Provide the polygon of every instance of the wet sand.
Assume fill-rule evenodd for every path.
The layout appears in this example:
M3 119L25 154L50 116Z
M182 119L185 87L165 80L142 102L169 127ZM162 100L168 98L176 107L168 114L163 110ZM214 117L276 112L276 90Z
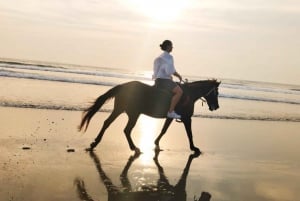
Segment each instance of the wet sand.
M173 123L165 136L161 139L161 147L163 151L155 155L153 142L160 130L164 121L141 116L132 134L135 143L144 153L136 157L129 149L123 131L128 118L123 115L115 121L107 131L101 143L92 154L83 151L95 137L109 113L99 113L92 119L88 132L84 134L77 132L77 126L80 122L81 112L75 111L65 111L0 107L0 200L50 200L131 200L135 197L141 200L157 200L159 195L165 198L176 197L177 200L190 201L200 197L201 193L206 192L211 195L211 201L224 201L259 200L264 201L277 200L297 201L300 196L299 186L300 182L300 146L300 123L256 121L226 120L193 118L193 128L195 144L204 152L199 157L193 156L188 147L188 142L183 125L179 123Z

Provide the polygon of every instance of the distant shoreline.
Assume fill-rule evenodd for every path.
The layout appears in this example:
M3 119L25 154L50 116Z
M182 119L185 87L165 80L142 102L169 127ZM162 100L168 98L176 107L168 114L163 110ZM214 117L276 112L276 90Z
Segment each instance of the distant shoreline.
M27 65L25 66L34 65L40 67L46 67L59 68L64 69L73 67L83 69L96 69L110 71L117 71L127 73L132 73L132 71L126 70L128 69L113 67L109 67L86 65L67 63L51 62L47 61L29 60L24 59L24 60L20 59L6 58L1 58L0 56L0 63L12 65ZM292 86L291 90L298 91L300 91L300 86L294 83L286 83L268 82L260 80L244 80L233 78L227 78L221 77L223 78L214 78L221 81L222 81L222 83L230 82L231 85L235 84L229 81L234 81L238 82L237 85L242 85L241 82L250 83L272 84L285 85ZM184 75L184 77L189 77L193 79L194 75ZM209 79L212 77L209 77L203 76L203 79ZM143 71L138 71L141 72L145 72Z

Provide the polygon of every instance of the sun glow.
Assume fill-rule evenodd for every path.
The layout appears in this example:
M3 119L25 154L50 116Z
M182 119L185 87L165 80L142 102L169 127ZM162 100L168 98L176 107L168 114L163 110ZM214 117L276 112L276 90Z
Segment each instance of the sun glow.
M139 131L141 134L139 142L139 147L140 147L143 154L141 154L140 158L143 165L151 164L153 163L154 151L155 145L154 147L154 142L155 138L158 133L158 125L157 120L154 119L143 115L139 118L138 124L139 126Z
M127 0L130 2L130 6L145 16L148 17L153 20L163 22L171 21L176 20L187 6L188 1L178 0Z

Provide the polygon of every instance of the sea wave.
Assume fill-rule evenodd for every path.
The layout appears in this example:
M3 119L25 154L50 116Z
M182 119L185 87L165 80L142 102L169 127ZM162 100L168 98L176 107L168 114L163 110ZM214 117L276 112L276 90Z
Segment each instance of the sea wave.
M94 76L111 77L119 78L134 79L148 79L145 77L143 77L143 74L137 74L121 72L116 72L102 71L93 70L75 69L71 69L64 67L57 67L40 65L20 64L15 64L1 63L0 61L0 67L9 69L18 69L40 71L50 72L67 73L83 75L90 75ZM14 71L9 71L12 72ZM55 81L57 80L52 80Z
M89 84L94 85L113 86L117 84L113 82L105 82L96 80L84 79L68 77L64 77L52 75L44 75L32 73L18 72L1 69L0 72L0 76L6 77L21 78L28 79L43 80L50 81L63 82L72 83Z
M228 95L224 94L220 94L219 97L231 99L247 100L251 101L268 102L276 103L280 103L291 104L300 105L300 101L292 100L287 100L271 98L259 97L243 96Z
M246 116L232 115L205 115L197 114L193 116L195 117L206 118L220 119L237 120L248 120L265 121L276 121L293 122L300 122L300 118L296 117L285 117L277 116L279 117L273 116L260 116L250 115Z
M79 69L69 68L60 66L38 65L14 63L0 62L0 76L27 79L44 80L48 81L61 82L85 84L95 85L110 86L114 86L121 83L132 80L136 80L150 82L151 80L147 75L140 73L127 73L116 71L99 70L93 69L94 70ZM244 93L230 93L231 92L224 93L220 93L220 98L233 99L237 99L241 100L265 102L280 103L300 105L300 95L300 91L293 89L268 88L263 86L254 86L248 85L241 83L230 83L226 82L221 84L220 88L230 89ZM278 93L282 94L281 98L276 97L260 95L253 96L253 95L250 96L245 93L245 91L267 92L275 94ZM55 74L45 74L40 72L60 73L59 75ZM286 98L286 95L292 95L294 98ZM83 75L90 77L78 77L77 75ZM73 77L68 74L73 74L77 76ZM118 78L116 79L107 79L108 78ZM100 79L105 77L106 79ZM298 96L295 99L294 96Z

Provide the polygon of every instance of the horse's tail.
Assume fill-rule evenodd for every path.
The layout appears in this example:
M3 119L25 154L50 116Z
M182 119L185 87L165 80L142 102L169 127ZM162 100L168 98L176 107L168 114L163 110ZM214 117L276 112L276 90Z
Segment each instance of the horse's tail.
M85 126L84 131L84 132L87 130L89 123L91 119L94 115L102 106L108 100L115 97L115 96L118 92L121 86L122 85L118 85L109 90L104 94L100 96L95 100L94 104L89 107L90 108L85 109L83 115L82 120L79 126L78 125L78 130L81 131Z

